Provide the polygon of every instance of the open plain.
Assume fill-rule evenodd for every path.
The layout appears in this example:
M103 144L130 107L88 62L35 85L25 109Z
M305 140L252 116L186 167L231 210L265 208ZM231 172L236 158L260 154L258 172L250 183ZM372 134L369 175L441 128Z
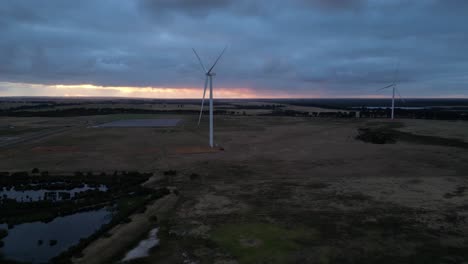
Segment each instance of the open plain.
M207 148L207 120L203 119L199 128L196 123L199 116L191 114L120 114L67 117L0 117L0 122L15 130L15 142L0 147L0 171L29 171L34 167L52 174L72 175L77 171L87 172L142 171L155 173L145 185L156 188L165 186L174 191L172 195L147 206L146 214L133 215L131 222L114 227L107 236L99 238L88 245L79 256L72 258L75 263L106 263L120 259L135 243L128 241L130 234L141 237L157 224L148 220L154 214L158 220L160 245L150 251L149 257L133 261L137 263L443 263L460 263L468 261L468 162L468 123L464 121L357 119L320 118L285 116L215 115L215 143L219 145L214 152ZM371 144L356 139L359 128L379 128L404 134L392 144ZM98 127L108 121L143 119L181 119L176 127ZM114 247L103 255L99 247Z

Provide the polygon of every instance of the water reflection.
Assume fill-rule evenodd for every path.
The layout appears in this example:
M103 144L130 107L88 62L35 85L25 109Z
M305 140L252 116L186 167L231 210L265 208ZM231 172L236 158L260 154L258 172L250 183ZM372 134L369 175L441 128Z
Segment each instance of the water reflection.
M159 244L159 240L157 237L157 235L159 228L155 228L150 231L150 232L147 238L139 242L139 244L134 248L128 252L122 260L123 262L128 261L139 258L147 257L149 254L150 249L151 249Z
M99 229L102 225L110 222L112 216L109 208L104 208L99 210L77 213L69 216L59 217L48 223L36 222L21 224L14 226L14 228L8 230L8 236L3 239L4 247L0 249L1 254L4 258L19 261L35 263L46 263L52 258L60 254L61 252L78 243L81 238L85 238L89 236ZM0 228L6 229L8 227L4 224L0 224Z

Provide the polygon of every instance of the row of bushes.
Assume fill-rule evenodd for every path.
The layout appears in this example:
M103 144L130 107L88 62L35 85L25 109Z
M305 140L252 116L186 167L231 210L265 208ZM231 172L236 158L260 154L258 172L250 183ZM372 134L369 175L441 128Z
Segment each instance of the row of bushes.
M306 111L286 110L276 110L269 113L263 114L261 115L268 116L289 116L310 117L318 117L339 118L355 118L356 116L356 112L350 111L352 112L340 112L342 111L334 112L310 112Z
M423 119L446 120L468 120L468 110L462 110L456 111L440 109L435 108L433 109L395 109L394 115L398 118ZM363 118L387 118L391 117L391 109L390 108L386 109L364 109L360 111L360 116Z
M76 171L74 177L62 175L49 175L49 173L44 174L44 170L40 175L33 173L33 176L26 171L21 171L19 172L0 172L0 186L9 187L14 187L17 189L55 189L69 189L81 186L85 183L89 185L94 186L101 184L105 185L109 187L125 184L129 184L130 185L142 183L152 176L152 173L148 173L135 171L114 171L114 173L110 174L103 172L97 174L90 172L83 173L85 172ZM57 185L58 182L62 185Z
M25 203L19 202L13 199L0 199L0 210L2 213L0 217L0 222L5 222L12 225L24 222L39 221L47 221L59 216L74 213L84 208L94 207L96 205L102 206L131 193L134 195L146 195L150 194L149 190L141 186L153 173L125 172L109 174L102 173L97 176L93 174L83 175L79 177L61 176L50 176L46 177L30 175L26 172L20 173L12 173L5 177L0 177L0 183L2 186L13 187L24 190L37 188L46 189L56 188L71 189L81 186L85 183L91 186L106 185L108 190L105 192L95 189L77 193L70 199L66 199L58 201L48 200L42 200Z
M145 109L123 108L70 108L68 109L60 109L40 111L20 111L0 110L0 116L23 117L62 117L85 116L100 115L123 114L199 114L198 110L185 110L180 109L174 110L153 110ZM215 114L225 114L228 113L224 110L214 110Z

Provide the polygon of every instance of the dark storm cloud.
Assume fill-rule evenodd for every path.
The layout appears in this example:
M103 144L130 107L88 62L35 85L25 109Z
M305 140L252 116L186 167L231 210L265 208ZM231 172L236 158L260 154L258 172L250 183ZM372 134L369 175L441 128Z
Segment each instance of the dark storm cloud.
M377 0L297 0L291 1L269 0L252 1L246 0L92 0L72 1L50 0L41 1L25 0L8 0L0 2L0 81L47 84L78 84L89 83L99 85L188 87L200 86L203 81L200 68L190 49L196 47L206 64L211 63L225 44L230 46L216 71L220 73L216 80L218 85L235 88L246 87L264 90L285 90L301 94L318 92L324 94L350 96L375 94L375 89L393 80L396 66L399 62L399 79L403 92L409 95L467 95L468 39L466 32L468 5L466 1L458 0L391 1Z
M149 10L147 11L153 12L158 16L165 16L167 12L183 12L192 15L205 15L217 9L225 8L229 6L235 2L234 0L155 0L142 0L141 4L143 8Z
M305 3L307 3L318 7L337 10L351 9L355 9L363 7L365 5L366 1L362 0L301 0Z

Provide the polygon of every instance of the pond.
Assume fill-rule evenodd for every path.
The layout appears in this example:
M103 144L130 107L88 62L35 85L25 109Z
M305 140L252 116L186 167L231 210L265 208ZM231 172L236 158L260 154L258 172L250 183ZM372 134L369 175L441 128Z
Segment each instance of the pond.
M103 225L109 223L112 217L111 208L104 208L97 210L78 213L72 215L56 218L52 221L47 223L39 222L26 223L17 225L8 230L8 235L3 239L4 247L0 249L0 253L4 258L19 261L35 263L46 263L52 258L58 255L72 246L78 243L81 238L85 238L91 235ZM0 229L7 229L7 224L0 224Z
M139 258L147 257L149 254L149 250L158 245L159 244L159 240L157 237L157 235L159 228L155 228L150 231L150 232L147 238L139 242L139 244L134 248L129 251L122 260L124 262Z
M58 190L38 189L40 190L15 190L15 188L8 189L4 187L0 189L0 198L7 198L16 200L18 202L33 202L41 200L51 200L55 201L73 198L77 193L84 192L90 190L98 190L103 192L107 191L107 187L104 185L100 185L96 187L92 187L85 184L80 187L67 190L66 189Z

